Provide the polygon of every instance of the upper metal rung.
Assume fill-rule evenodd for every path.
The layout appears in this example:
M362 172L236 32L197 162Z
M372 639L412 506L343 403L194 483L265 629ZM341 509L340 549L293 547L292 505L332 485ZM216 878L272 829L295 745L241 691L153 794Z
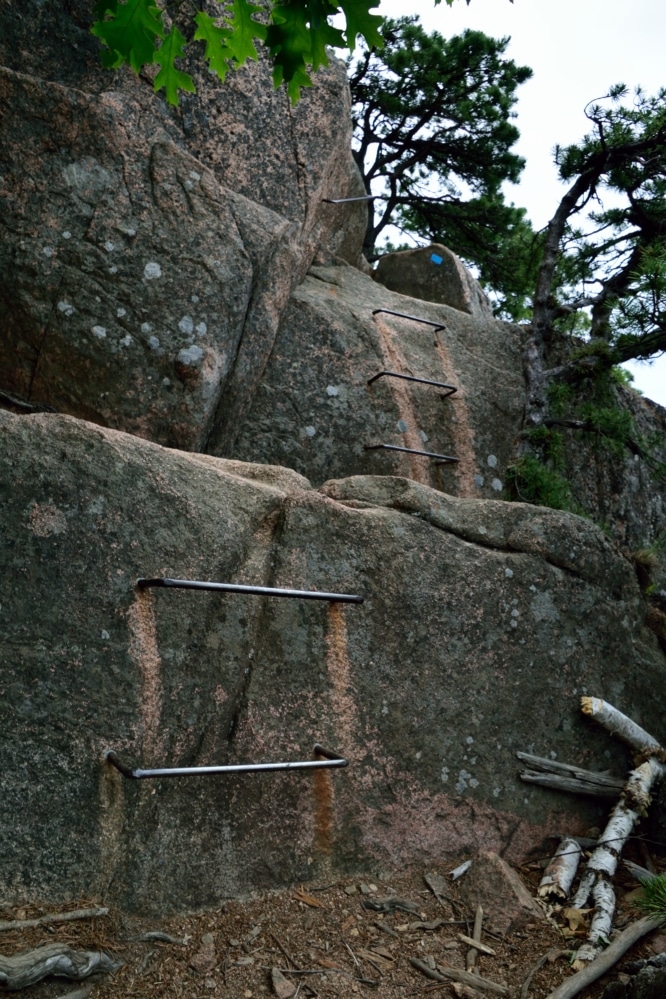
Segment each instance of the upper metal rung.
M359 595L289 589L216 582L176 579L165 577L159 578L138 578L136 584L138 588L159 587L222 591L227 592L256 595L321 600L361 604L365 599Z
M443 323L429 320L389 309L380 308L372 311L372 315L374 316L381 313L391 315L435 327L436 331L444 330L448 327Z
M132 769L122 762L114 751L108 750L105 755L106 761L117 769L127 779L141 779L220 775L224 774L318 769L325 768L338 768L348 766L348 760L316 743L313 751L315 756L324 758L302 761L216 766L146 769L138 768Z

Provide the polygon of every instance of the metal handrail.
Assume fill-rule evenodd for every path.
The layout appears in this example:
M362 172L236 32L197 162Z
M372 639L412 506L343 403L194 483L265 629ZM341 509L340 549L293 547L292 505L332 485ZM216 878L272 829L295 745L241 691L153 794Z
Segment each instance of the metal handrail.
M371 384L382 376L388 376L419 383L429 385L440 388L450 390L445 394L440 398L446 398L458 391L457 387L436 381L432 380L391 371L384 370L379 372L367 380L367 385Z
M364 602L363 596L315 591L307 591L240 584L176 579L165 577L159 578L138 578L136 584L139 589L151 587L175 588L219 591L266 596L284 597L352 603L360 604Z
M435 459L439 459L438 463L444 464L447 463L456 463L460 461L457 457L442 455L395 445L385 444L377 444L375 445L364 445L364 450L378 450L382 449L403 452Z
M447 328L445 324L440 322L440 323L392 310L380 308L372 311L372 315L374 316L378 314L387 314L435 327L436 331L443 330Z
M220 766L144 769L140 768L132 769L122 762L114 751L108 750L105 755L106 761L121 773L123 777L130 779L142 779L199 776L211 776L223 774L304 770L347 767L350 761L316 743L313 751L315 755L324 757L324 759L301 761Z
M374 200L383 197L376 195L367 195L365 196L356 196L352 197L335 199L327 198L321 198L322 203L338 204L354 202Z

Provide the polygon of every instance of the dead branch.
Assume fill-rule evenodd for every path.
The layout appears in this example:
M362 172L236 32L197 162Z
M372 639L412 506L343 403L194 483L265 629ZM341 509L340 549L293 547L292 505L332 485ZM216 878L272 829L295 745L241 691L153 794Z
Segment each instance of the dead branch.
M482 991L492 992L498 995L509 995L509 990L506 986L493 982L478 975L458 969L446 968L437 964L437 970L430 969L426 963L416 958L411 958L410 963L425 976L435 981L442 982L450 980L460 982Z
M567 898L579 864L581 853L581 848L575 840L569 837L564 837L561 842L553 857L546 868L538 888L537 894L539 898L552 898L562 900Z
M622 779L613 777L607 774L590 771L571 765L521 752L517 752L516 757L531 767L520 772L519 777L525 781L560 790L597 797L616 798L622 790L624 783Z
M49 914L33 919L21 919L6 921L0 921L0 931L7 931L11 930L32 928L37 926L106 916L109 912L109 908L91 908L62 913L57 913Z
M652 917L645 917L632 924L615 938L611 944L590 964L565 981L546 997L546 999L571 999L603 975L642 937L660 926L660 921Z
M600 698L588 696L582 696L581 701L581 709L583 713L589 716L602 725L612 734L621 737L634 751L640 751L647 748L657 750L661 749L660 743L652 736L612 705Z
M49 975L79 980L96 973L117 971L124 963L101 951L92 952L84 951L76 951L64 944L50 944L31 950L25 951L11 957L0 956L0 986L12 990L24 988L37 982Z
M479 951L484 951L483 945L480 945L483 917L483 909L481 905L478 905L476 910L474 926L472 938L464 941L472 945L466 956L466 968L468 972L473 972L475 968ZM463 935L459 933L459 938Z

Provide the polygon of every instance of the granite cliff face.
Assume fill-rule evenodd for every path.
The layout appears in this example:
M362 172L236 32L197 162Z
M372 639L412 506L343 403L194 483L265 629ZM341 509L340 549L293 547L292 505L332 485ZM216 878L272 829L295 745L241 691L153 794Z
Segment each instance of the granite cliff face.
M566 459L585 508L608 526L611 539L587 519L505 501L504 485L523 417L522 328L391 291L357 268L366 220L363 205L332 205L323 200L363 193L350 152L349 98L342 65L334 63L293 111L258 63L220 88L199 76L199 93L174 112L153 96L149 81L100 71L86 25L86 4L29 1L32 23L12 3L0 10L0 308L0 485L3 576L15 581L0 609L0 721L2 760L0 899L55 899L96 893L129 909L162 912L216 905L227 895L306 877L320 870L387 870L483 847L518 860L545 835L599 821L599 809L521 785L516 776L516 749L624 773L626 754L580 719L577 700L584 692L606 697L659 737L666 738L654 691L663 681L665 659L651 630L633 564L620 549L652 542L666 524L663 492L641 458L609 464L590 448L574 447ZM104 761L110 747L135 767L308 759L317 740L349 757L349 769L318 779L294 775L127 782ZM135 588L138 577L169 576L361 594L362 606ZM647 429L666 429L664 411L628 394L637 422ZM378 443L453 456L456 464L369 446ZM395 373L445 383L457 392L394 377Z

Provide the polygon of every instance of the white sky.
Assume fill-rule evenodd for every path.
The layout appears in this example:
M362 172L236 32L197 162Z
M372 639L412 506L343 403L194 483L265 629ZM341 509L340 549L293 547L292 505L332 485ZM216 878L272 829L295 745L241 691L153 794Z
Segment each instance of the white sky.
M621 81L631 89L640 84L649 95L666 85L666 0L513 0L471 0L469 6L462 0L456 0L450 9L444 1L435 8L433 0L414 0L407 6L403 0L382 0L377 12L393 18L416 12L427 31L437 30L446 37L472 27L494 37L512 37L506 54L520 65L530 65L534 73L532 79L518 88L517 125L522 136L514 149L528 161L520 184L507 190L509 199L526 208L536 228L549 220L565 188L558 182L552 158L553 146L576 142L590 130L582 111L587 102L606 93L610 85ZM666 407L666 356L651 363L629 364L635 379L634 386Z

